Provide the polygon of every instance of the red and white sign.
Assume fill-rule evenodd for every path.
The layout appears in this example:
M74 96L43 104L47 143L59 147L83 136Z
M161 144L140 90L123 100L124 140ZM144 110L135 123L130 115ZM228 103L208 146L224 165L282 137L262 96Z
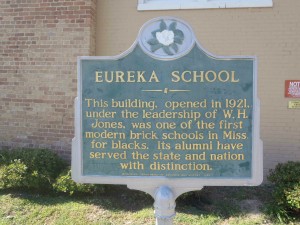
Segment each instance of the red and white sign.
M285 83L285 97L294 98L300 98L300 80L286 80Z

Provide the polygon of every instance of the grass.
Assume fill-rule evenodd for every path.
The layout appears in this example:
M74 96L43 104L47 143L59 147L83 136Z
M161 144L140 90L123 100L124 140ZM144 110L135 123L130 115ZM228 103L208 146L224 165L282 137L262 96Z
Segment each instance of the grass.
M101 195L89 196L74 196L72 197L60 195L42 195L21 191L0 191L0 225L25 224L57 224L62 225L66 224L91 225L95 224L99 225L149 225L155 224L155 220L153 212L153 201L151 197L141 192L129 190L123 186L109 186L108 191ZM177 201L177 205L176 210L177 214L174 220L174 225L208 225L212 224L223 225L233 225L274 224L279 225L279 222L274 222L265 212L266 205L271 199L270 192L270 187L266 186L258 187L207 187L200 191L182 195ZM289 224L300 224L299 218Z

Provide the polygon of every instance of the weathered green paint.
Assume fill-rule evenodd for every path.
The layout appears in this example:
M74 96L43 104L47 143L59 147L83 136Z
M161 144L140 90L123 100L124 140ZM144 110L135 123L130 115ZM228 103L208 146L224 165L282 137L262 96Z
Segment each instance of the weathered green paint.
M175 60L159 60L146 55L137 44L133 51L121 59L117 59L81 60L82 104L81 110L82 132L82 171L83 175L126 176L154 176L177 177L222 178L251 178L252 174L252 126L254 82L254 60L250 58L215 58L208 55L196 45L187 55ZM136 140L141 143L146 143L148 149L142 150L130 150L105 148L91 149L91 138L85 138L86 132L103 132L105 129L91 128L91 124L96 120L85 117L86 111L104 110L109 111L115 111L117 116L113 118L98 119L107 122L121 122L126 128L106 129L112 132L124 132L128 138L129 132L155 132L159 138L164 133L172 132L174 130L160 130L155 128L155 122L175 122L177 126L174 132L203 133L205 138L197 141L186 139L185 143L207 143L213 141L213 150L174 150L175 144L180 140L160 140L171 143L171 150L157 150L157 140ZM236 131L247 134L247 140L222 140L223 131L217 127L213 129L199 129L195 127L198 120L192 119L192 129L187 130L180 128L179 124L191 120L178 118L174 119L156 119L146 120L141 118L135 119L129 119L121 118L120 114L125 108L114 108L110 106L112 99L119 101L130 99L139 99L143 101L155 101L157 106L154 110L146 110L150 112L157 111L192 111L202 113L200 119L207 123L214 122L217 126L221 120L225 120L222 112L225 107L217 108L216 119L208 119L203 116L206 112L215 110L210 106L212 100L220 102L224 107L226 99L246 99L246 104L250 108L245 108L248 118L243 119L243 128ZM172 82L171 71L212 71L235 71L235 79L239 79L239 82ZM145 71L145 78L155 72L160 82L138 82L115 83L95 82L95 71ZM158 163L197 164L208 164L214 169L210 170L151 170L150 165L154 162ZM203 101L205 98L207 102L207 108L193 109L166 109L163 105L168 101ZM240 143L244 144L242 150L216 150L216 140L207 139L210 131L218 134L220 142L232 144ZM209 154L226 153L244 153L245 160L231 160L209 161ZM109 159L100 159L90 158L90 152L122 153L126 155L127 160ZM88 108L86 99L96 99L109 102L108 107L96 109L92 107ZM153 155L161 152L165 154L180 154L181 160L153 160ZM208 160L187 161L183 159L186 154L200 154L205 152ZM152 129L131 129L131 122L152 122ZM136 162L144 164L144 169L121 169L120 163L129 163ZM150 160L135 160L131 159L131 153L136 151L142 154L148 153ZM149 92L141 90L165 90L166 87L170 90L191 90L187 92ZM97 142L109 142L113 139L96 138ZM139 108L131 109L127 110L137 112L141 115L143 109ZM235 118L227 119L228 123L238 121L235 114ZM123 140L113 140L127 143L135 141L127 139Z

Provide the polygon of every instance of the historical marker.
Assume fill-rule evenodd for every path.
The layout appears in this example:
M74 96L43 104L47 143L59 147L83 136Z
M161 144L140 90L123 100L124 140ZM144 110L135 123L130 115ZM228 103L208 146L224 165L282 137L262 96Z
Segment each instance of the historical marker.
M76 132L72 149L72 174L75 181L91 183L126 184L130 187L148 192L156 199L156 217L163 220L171 218L175 211L163 208L161 201L174 201L181 193L192 190L198 190L207 185L233 186L261 184L262 178L262 145L259 135L259 104L256 92L256 58L243 56L225 57L214 56L203 49L197 41L189 25L177 18L163 17L149 21L142 27L137 40L129 50L118 56L110 57L78 57L78 96L76 100Z

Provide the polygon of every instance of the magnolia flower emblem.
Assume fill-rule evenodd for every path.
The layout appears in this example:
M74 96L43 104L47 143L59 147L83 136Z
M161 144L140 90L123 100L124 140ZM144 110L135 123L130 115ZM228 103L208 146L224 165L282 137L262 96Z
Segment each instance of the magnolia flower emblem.
M150 46L152 52L154 52L160 49L162 49L166 55L173 55L177 53L179 49L178 46L182 44L184 39L184 33L180 30L176 28L177 24L174 20L168 27L167 24L162 20L161 19L160 25L160 29L152 31L151 33L153 37L149 40L147 42Z
M165 30L161 32L156 32L156 38L160 44L164 45L165 46L169 46L169 45L174 43L174 33L173 31Z

